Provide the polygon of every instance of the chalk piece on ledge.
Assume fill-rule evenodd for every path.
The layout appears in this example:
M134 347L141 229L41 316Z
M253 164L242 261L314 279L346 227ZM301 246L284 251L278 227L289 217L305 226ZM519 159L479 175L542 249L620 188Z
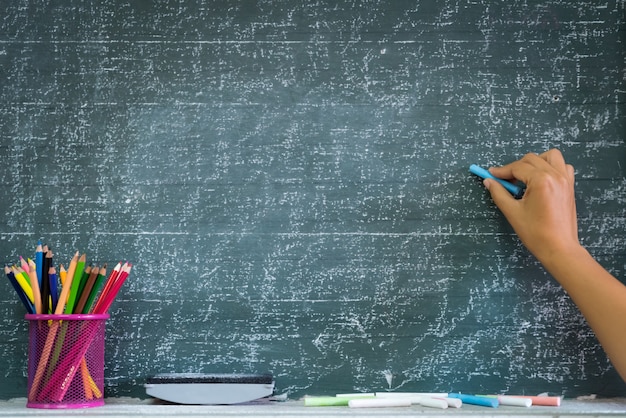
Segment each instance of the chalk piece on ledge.
M342 396L306 396L304 399L304 406L348 406L350 401L353 399L373 399L373 396L357 395L345 394L340 395Z
M173 373L171 374L159 374L148 378L145 385L146 393L151 396L169 402L181 404L204 405L223 405L250 402L273 395L274 381L272 374L207 374L185 373Z
M450 393L449 396L451 398L455 398L459 399L464 403L488 407L496 408L499 406L499 402L496 398L492 398L481 396L476 396L464 394L456 393Z
M407 397L407 398L381 398L368 399L364 398L358 399L351 399L348 404L350 408L375 408L398 407L410 407L412 403L411 399Z
M433 408L443 409L447 409L449 405L445 399L438 399L425 396L410 398L413 404L418 404L422 406ZM459 402L461 400L455 399ZM400 398L394 398L397 399L402 399Z
M513 396L497 396L500 405L507 406L513 406L528 407L532 406L532 400L528 398L517 397Z

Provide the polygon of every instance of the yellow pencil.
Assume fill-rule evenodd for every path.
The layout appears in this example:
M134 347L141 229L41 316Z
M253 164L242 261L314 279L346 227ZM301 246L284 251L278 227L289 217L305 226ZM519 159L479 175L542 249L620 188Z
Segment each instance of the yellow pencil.
M34 296L31 287L22 274L22 272L20 272L16 266L12 266L11 269L17 282L23 290L25 295L27 296L31 303L34 303Z
M28 275L29 276L33 293L35 310L37 314L42 314L42 302L40 290L36 270L36 266L34 262L30 258L28 264L22 259L23 266ZM27 265L28 271L26 268Z
M66 273L66 277L57 306L54 313L57 314L62 314L67 300L69 295L72 282L79 256L78 250L70 262L68 269Z
M61 283L64 287L67 274L67 272L64 267L62 263L60 266L59 276L61 281Z

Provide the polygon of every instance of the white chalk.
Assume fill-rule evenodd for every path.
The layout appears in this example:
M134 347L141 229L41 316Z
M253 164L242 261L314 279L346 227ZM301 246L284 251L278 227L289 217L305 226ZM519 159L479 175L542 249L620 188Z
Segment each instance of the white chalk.
M412 403L427 407L443 409L447 409L449 405L446 400L442 399L438 399L425 396L418 396L416 397L408 397ZM395 399L403 399L401 396ZM391 397L387 399L392 399Z
M374 398L372 399L351 399L348 405L352 408L370 408L393 407L408 407L412 405L411 398L401 399L382 398L378 399Z
M449 393L433 393L411 392L376 392L374 396L381 398L410 397L422 396L434 398L447 398Z
M462 403L461 399L453 398L443 398L447 403L449 407L457 408L461 408L462 404Z
M532 400L528 398L515 397L511 396L498 396L497 398L501 406L502 405L513 406L530 407L532 404Z

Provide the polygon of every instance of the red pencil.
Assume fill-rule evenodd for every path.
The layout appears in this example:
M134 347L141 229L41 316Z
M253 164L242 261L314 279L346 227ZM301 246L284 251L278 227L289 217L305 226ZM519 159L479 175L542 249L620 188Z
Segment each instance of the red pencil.
M122 268L122 263L118 262L117 264L111 272L97 300L94 305L93 310L94 313L98 313L111 288L114 284L118 277Z
M131 263L125 263L121 270L119 275L103 300L103 302L94 312L97 314L102 314L107 312L111 305L124 282L127 278L129 274L132 267Z

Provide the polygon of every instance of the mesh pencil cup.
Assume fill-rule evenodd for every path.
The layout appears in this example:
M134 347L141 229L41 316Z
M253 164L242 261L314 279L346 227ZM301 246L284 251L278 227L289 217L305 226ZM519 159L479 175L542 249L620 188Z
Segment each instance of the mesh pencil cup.
M86 408L104 405L104 361L105 321L109 318L109 314L76 314L68 315L28 314L24 316L29 322L28 385L27 407L34 408L60 409L65 408Z

